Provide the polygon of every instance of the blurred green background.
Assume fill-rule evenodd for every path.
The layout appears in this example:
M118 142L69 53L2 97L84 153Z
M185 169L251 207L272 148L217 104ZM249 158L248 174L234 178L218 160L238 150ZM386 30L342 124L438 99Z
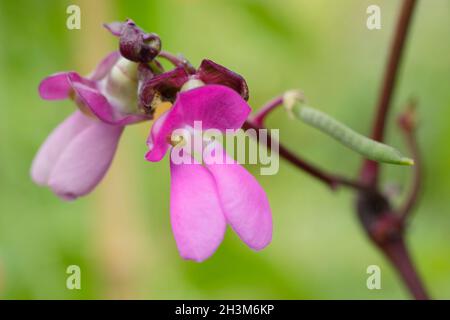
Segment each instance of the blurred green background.
M38 187L29 180L29 169L33 156L50 131L75 108L70 102L45 102L38 97L37 87L40 80L55 71L74 70L87 74L100 58L117 47L117 41L100 26L103 22L133 18L141 27L161 35L164 49L182 53L196 65L204 58L209 58L241 74L248 80L253 109L286 89L303 88L311 104L329 113L363 133L368 133L389 43L401 1L375 0L314 1L298 0L259 1L255 0L73 1L1 0L0 8L0 297L6 299L88 299L99 298L200 299L204 298L327 299L347 298L366 299L410 298L392 268L363 235L353 210L353 195L344 189L334 193L282 160L278 175L257 177L267 192L273 210L275 238L269 247L258 253L249 250L230 229L222 245L212 258L201 264L182 260L178 254L169 224L169 173L167 160L151 164L143 161L149 123L129 127L123 137L118 153L106 178L92 194L73 203L62 202L47 189ZM419 137L425 158L426 177L421 201L412 223L408 238L414 259L433 297L450 299L450 222L449 201L450 179L448 140L450 136L450 2L446 0L419 1L403 62L391 115L396 116L411 96L418 97L420 124ZM271 128L281 128L281 140L308 159L339 173L356 176L362 159L314 130L290 120L283 112L278 112L267 122ZM383 184L409 186L411 169L385 165ZM366 7L376 3L382 8L382 30L370 31L366 28ZM380 265L382 272L382 290L366 289L366 267L373 264ZM66 267L73 264L81 266L82 290L66 290ZM77 3L81 8L81 30L67 30L66 6ZM408 153L391 116L388 138L389 143ZM258 175L258 166L249 166L250 171Z

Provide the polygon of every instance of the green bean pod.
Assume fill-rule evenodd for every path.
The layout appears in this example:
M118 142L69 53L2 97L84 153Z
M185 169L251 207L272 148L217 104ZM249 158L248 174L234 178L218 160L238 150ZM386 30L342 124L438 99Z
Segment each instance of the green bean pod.
M401 165L413 165L414 161L411 159L403 156L399 151L392 147L368 138L356 132L350 128L326 114L320 111L310 107L302 105L296 105L292 110L294 115L306 123L318 129L354 151L369 159L380 162Z

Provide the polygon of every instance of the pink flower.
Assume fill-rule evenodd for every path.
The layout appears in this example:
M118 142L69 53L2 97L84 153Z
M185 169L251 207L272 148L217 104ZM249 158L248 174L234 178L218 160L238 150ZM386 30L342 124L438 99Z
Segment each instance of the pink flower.
M212 255L223 240L227 223L251 249L260 250L270 243L272 235L272 220L270 207L266 194L254 177L247 172L244 168L229 157L219 144L213 144L213 154L229 161L221 161L219 165L204 158L204 166L192 158L192 164L177 164L171 159L171 198L170 203L171 223L177 245L182 257L200 262ZM179 93L173 107L163 115L154 123L148 141L149 151L146 156L148 161L160 161L170 147L169 140L173 131L182 128L191 129L196 121L201 121L204 129L214 128L223 132L227 129L239 129L250 113L250 107L236 91L221 85L206 85L201 87Z
M55 74L43 80L39 87L40 96L47 100L72 99L79 108L53 131L39 150L32 164L31 173L32 179L38 184L50 187L55 194L66 200L72 200L91 192L104 176L112 161L125 125L152 119L156 106L165 101L173 103L173 107L154 122L148 142L149 150L145 158L150 161L160 161L170 147L170 138L175 129L192 128L195 121L201 121L204 129L216 129L223 132L240 128L250 113L250 108L246 101L248 97L248 87L243 77L210 60L203 60L199 68L195 69L186 61L177 60L175 68L166 72L157 59L161 54L161 41L156 34L146 33L130 20L123 23L117 22L104 25L112 34L120 38L119 51L107 56L88 77L81 77L76 71ZM227 223L251 249L260 250L270 243L272 236L272 218L267 196L254 177L227 155L220 145L213 141L204 141L211 152L203 156L204 164L195 161L194 156L187 154L190 164L171 161L171 220L176 242L182 256L187 259L202 261L212 255L222 241Z
M54 74L43 80L39 87L39 93L42 98L48 100L59 100L70 98L74 100L80 109L76 111L57 127L40 148L32 164L31 173L32 178L37 184L50 187L55 194L66 200L72 200L91 192L104 176L111 163L123 130L126 125L153 118L150 111L146 113L139 107L138 90L139 77L151 72L144 67L124 58L117 52L113 52L105 58L89 76L84 78L75 72L67 72Z

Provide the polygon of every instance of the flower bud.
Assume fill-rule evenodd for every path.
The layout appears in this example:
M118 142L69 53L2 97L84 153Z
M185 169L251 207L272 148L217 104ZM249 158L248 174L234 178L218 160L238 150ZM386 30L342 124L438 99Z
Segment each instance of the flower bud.
M146 33L141 30L135 23L129 20L124 27L121 34L120 39L120 51L123 56L128 59L135 62L141 62L146 63L152 61L159 53L161 49L161 41L158 35L151 33Z
M137 62L147 63L153 60L159 53L161 49L161 41L158 35L153 33L146 33L140 28L129 18L125 23L121 23L115 22L103 25L114 35L120 37L120 52L122 56L132 61Z

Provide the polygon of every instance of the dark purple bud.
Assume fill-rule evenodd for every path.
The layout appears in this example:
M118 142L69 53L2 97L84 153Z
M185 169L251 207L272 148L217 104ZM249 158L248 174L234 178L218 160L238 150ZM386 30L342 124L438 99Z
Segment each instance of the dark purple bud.
M151 33L149 34L142 31L135 23L130 20L128 20L124 26L120 38L120 51L123 56L131 61L140 62L146 63L152 61L159 53L161 49L161 41L158 35Z
M158 35L153 33L146 33L140 28L130 19L129 19L124 23L115 22L103 25L114 35L120 37L120 51L121 55L129 60L136 62L148 63L154 59L159 53L161 49L161 41Z
M197 77L205 83L208 84L218 84L222 85L227 86L233 89L241 95L243 99L248 100L249 96L248 86L244 78L238 74L210 60L206 59L202 61L202 62L197 72Z
M178 92L184 84L189 79L189 75L184 68L180 66L172 70L153 77L144 82L141 87L139 93L140 104L146 108L154 109L159 102L166 101L174 102Z

